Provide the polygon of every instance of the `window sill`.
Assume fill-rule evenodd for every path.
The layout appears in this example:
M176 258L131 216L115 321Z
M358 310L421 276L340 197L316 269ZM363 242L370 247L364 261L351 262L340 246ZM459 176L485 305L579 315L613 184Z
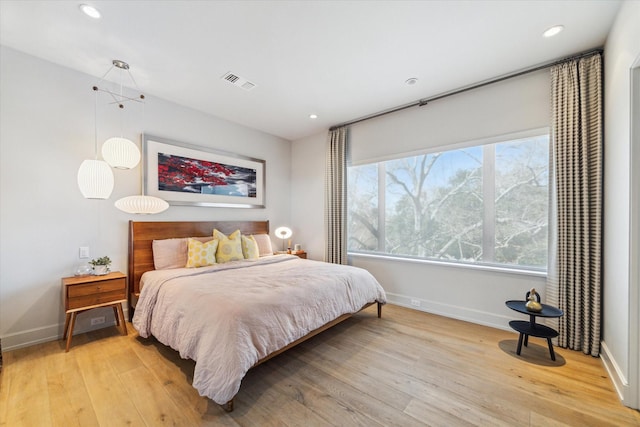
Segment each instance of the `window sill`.
M459 268L508 274L521 275L543 278L547 277L547 271L532 270L519 268L512 268L500 266L484 264L474 264L423 259L384 255L382 254L372 254L356 252L348 252L348 257L357 258L383 260L397 262L404 262L421 264L438 266L450 268Z

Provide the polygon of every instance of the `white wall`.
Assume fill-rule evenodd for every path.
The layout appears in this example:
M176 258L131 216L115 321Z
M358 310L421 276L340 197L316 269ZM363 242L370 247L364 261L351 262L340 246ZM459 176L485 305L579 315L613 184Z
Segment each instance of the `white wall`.
M94 125L94 95L91 87L98 79L4 47L0 47L0 333L4 350L61 337L64 319L60 278L72 275L79 264L78 248L89 245L92 257L108 255L113 259L112 269L126 272L128 220L270 220L272 232L278 224L289 224L291 142L147 95L145 116L139 108L127 107L124 134L137 142L142 130L153 135L203 146L221 149L266 160L266 209L242 209L187 207L172 207L159 215L143 217L123 213L113 206L114 200L140 192L139 167L130 171L114 171L115 187L111 198L105 201L83 199L76 183L77 169L84 159L93 157ZM99 98L99 141L121 133L117 113L108 107L105 98ZM78 331L86 329L93 312L79 315ZM102 310L109 320L113 319L111 310ZM272 234L273 244L279 243Z
M538 72L453 97L358 124L351 128L352 154L354 161L385 158L396 153L403 153L450 144L462 143L467 140L485 138L511 132L544 127L549 125L549 78L547 72ZM532 286L544 293L545 277L417 261L375 258L353 255L350 261L354 265L366 268L380 281L392 302L410 307L412 298L420 301L420 309L431 312L509 330L508 321L519 316L506 307L504 301L511 299L521 299ZM322 260L324 256L324 175L327 134L325 132L294 142L292 146L293 177L292 190L292 224L300 233L301 244L306 245L312 258Z
M640 56L640 2L628 1L623 3L605 46L605 88L604 213L604 279L603 296L604 306L603 357L619 392L626 405L638 407L638 399L631 396L638 390L637 379L629 377L632 362L637 372L638 349L630 349L630 334L638 335L638 324L630 324L630 296L634 294L630 286L630 263L639 263L638 259L630 259L630 174L631 160L638 168L638 159L631 159L631 110L631 68Z
M292 163L291 174L292 178L291 187L292 194L291 215L292 238L295 243L299 243L307 252L308 258L318 260L324 260L325 252L324 207L325 146L328 135L324 132L297 141L292 144Z

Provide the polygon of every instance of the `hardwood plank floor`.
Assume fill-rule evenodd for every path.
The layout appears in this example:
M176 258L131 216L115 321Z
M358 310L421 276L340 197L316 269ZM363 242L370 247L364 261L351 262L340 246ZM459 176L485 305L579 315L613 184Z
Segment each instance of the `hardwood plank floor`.
M216 403L199 396L191 384L195 362L181 359L176 352L152 339L141 339L132 327L124 338L115 327L75 336L70 353L64 353L64 341L51 342L5 353L3 370L0 376L0 426L298 426L640 426L640 412L624 407L619 400L600 360L575 351L556 349L556 363L550 360L545 341L532 338L520 357L515 354L517 334L390 305L383 307L383 318L379 320L373 307L250 371L244 379L232 413L226 413Z

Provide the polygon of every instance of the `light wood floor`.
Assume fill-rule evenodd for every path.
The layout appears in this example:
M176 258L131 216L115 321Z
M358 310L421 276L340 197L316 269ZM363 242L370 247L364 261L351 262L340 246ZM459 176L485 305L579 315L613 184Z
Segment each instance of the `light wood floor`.
M71 351L65 354L62 340L4 353L4 369L0 375L0 426L7 426L238 426L502 426L640 426L640 413L625 407L619 402L600 360L574 351L557 349L557 362L551 362L544 341L532 338L520 357L515 355L517 334L445 318L387 304L383 310L383 318L378 320L372 308L250 371L244 380L235 402L236 410L227 414L215 403L198 395L191 385L194 363L180 358L177 353L154 340L140 339L132 327L125 338L113 327L74 337Z

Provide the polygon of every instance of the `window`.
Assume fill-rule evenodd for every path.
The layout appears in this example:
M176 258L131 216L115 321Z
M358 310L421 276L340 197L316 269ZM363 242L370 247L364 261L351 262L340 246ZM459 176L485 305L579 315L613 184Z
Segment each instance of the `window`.
M376 253L394 256L472 263L496 264L521 268L546 269L547 260L549 139L547 134L436 153L424 154L381 162L348 167L348 248L350 252Z

